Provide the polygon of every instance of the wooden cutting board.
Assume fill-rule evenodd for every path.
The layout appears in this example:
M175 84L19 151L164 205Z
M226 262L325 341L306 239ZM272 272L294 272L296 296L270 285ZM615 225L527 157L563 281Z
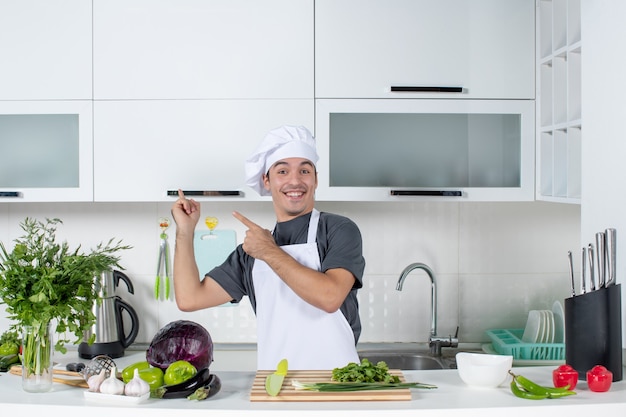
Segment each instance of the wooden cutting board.
M53 376L52 381L81 388L89 388L87 381L83 378L81 374L74 372L57 369L53 369L53 374L57 376ZM10 368L9 373L14 375L22 376L22 367L18 365L15 365ZM67 378L63 376L70 376L75 378ZM58 375L63 375L61 377Z
M387 390L373 391L339 392L320 392L301 390L296 390L292 385L293 379L303 383L326 382L331 382L332 371L328 370L312 371L314 370L303 370L289 371L285 379L280 393L274 397L267 395L265 388L265 378L274 371L266 370L259 370L256 374L251 390L250 397L250 402L305 402L309 401L313 402L332 401L411 401L411 395L410 389ZM401 381L405 383L405 378L400 370L390 370L391 375L398 375Z

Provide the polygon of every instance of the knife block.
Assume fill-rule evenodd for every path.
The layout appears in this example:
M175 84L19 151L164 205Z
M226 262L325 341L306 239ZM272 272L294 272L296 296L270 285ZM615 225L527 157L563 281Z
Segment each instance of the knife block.
M622 358L621 307L621 286L618 284L569 298L564 300L565 326L565 362L578 371L579 379L586 380L586 372L596 365L602 365L612 372L614 382L622 380Z

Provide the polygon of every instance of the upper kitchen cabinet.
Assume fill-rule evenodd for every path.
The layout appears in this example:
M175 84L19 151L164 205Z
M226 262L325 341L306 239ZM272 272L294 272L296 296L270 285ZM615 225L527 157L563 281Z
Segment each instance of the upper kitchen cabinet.
M356 201L534 201L534 119L534 100L454 100L324 99L316 100L316 135L320 157L318 165L319 186L316 195L319 200Z
M582 136L581 71L582 46L581 41L581 7L580 0L539 0L537 7L538 34L537 39L537 179L536 195L537 200L580 204L581 195Z
M46 100L91 99L92 95L92 6L90 1L78 0L1 0L0 5L0 100Z
M96 201L173 201L177 198L176 190L181 188L197 200L226 201L263 200L258 194L245 186L244 161L271 129L284 124L304 125L313 131L314 101L310 100L151 100L95 101L94 106L94 193Z
M535 0L375 0L364 2L360 0L315 0L315 88L317 98L458 98L487 99L534 99Z
M94 99L272 99L276 98L299 99L313 97L314 63L313 0L94 0Z
M0 101L0 193L0 202L93 201L92 102L88 100L76 100L60 101L46 100L22 101Z

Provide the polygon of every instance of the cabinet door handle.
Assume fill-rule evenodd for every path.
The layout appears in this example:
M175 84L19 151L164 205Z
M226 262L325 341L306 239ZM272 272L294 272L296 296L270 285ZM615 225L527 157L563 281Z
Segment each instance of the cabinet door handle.
M22 196L23 195L19 192L11 191L0 191L0 197L5 198L18 198Z
M444 92L448 93L457 92L463 92L463 87L436 86L391 86L391 92Z
M396 196L431 196L454 197L462 197L462 191L455 190L451 191L441 190L391 190L389 195Z
M215 197L234 197L232 196L244 197L244 193L242 191L234 190L183 190L184 196L192 196ZM167 196L173 196L178 197L178 190L167 190Z

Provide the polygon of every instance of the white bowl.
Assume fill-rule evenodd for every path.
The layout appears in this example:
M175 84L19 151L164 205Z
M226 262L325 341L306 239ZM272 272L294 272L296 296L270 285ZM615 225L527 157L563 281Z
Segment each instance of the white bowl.
M497 355L477 353L459 352L456 356L457 369L461 378L467 385L476 387L493 388L497 387L507 380L509 375L508 371L512 368L513 356L507 355Z

